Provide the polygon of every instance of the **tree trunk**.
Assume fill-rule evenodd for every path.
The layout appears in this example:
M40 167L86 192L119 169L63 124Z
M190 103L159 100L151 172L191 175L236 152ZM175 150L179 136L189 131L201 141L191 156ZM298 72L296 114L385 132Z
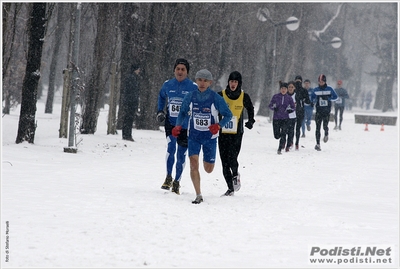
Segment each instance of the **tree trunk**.
M121 81L125 81L126 76L130 73L130 67L133 62L132 51L132 44L131 40L133 23L132 23L133 5L127 5L123 4L122 19L122 23L120 24L121 38L122 39L121 44L121 62L120 67ZM116 129L121 130L123 125L124 113L125 115L124 101L123 103L124 98L123 83L120 83L120 96L118 102L119 106L117 117ZM137 31L133 31L134 35Z
M64 25L63 20L64 20L63 16L64 12L64 4L58 4L57 23L54 36L54 48L51 61L50 68L49 84L45 108L45 113L51 114L53 111L53 106L55 87L55 83L57 72L57 64L59 56L59 53L61 45L62 35L64 31Z
M110 4L99 4L99 10L97 20L97 31L94 52L94 66L85 94L85 101L82 119L82 124L80 130L82 134L95 134L97 127L97 122L99 114L99 106L100 100L104 91L104 86L105 80L102 74L105 67L107 53L106 52L106 42L103 41L107 39L107 24L109 21Z
M29 37L28 60L22 90L22 99L18 131L16 140L16 144L26 141L30 143L34 143L34 139L36 127L35 119L37 96L37 89L40 76L41 57L42 55L43 41L45 30L45 21L46 3L33 3L30 18L30 27L28 27Z
M3 93L2 97L4 101L3 114L10 114L11 102L11 90L9 86L4 82L7 72L9 72L9 64L12 57L13 56L15 40L17 29L16 21L18 17L18 14L21 8L19 4L4 3L2 13L3 11L3 25L2 29L3 31L2 36L3 40L2 45L3 53L2 64L3 64L2 68L3 88L2 86ZM9 15L13 11L13 16Z

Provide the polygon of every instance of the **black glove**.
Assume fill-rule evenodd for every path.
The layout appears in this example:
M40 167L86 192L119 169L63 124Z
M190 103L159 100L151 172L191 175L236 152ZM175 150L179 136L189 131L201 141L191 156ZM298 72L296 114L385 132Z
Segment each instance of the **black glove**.
M156 118L158 122L163 122L165 119L165 115L164 111L158 111L157 114Z
M275 112L279 111L278 110L278 109L275 103L274 105L273 103L272 107Z
M293 112L294 110L289 106L291 105L289 105L286 110L289 114Z
M255 120L251 121L250 120L246 122L245 125L248 129L252 129L253 127L254 121Z

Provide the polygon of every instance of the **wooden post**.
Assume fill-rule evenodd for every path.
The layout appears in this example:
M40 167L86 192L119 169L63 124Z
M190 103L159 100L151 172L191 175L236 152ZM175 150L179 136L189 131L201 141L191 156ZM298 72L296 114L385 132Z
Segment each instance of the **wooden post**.
M107 134L117 134L116 127L116 117L117 97L117 79L116 64L114 61L112 64L111 72L110 93L109 100L109 104L108 123Z
M70 72L68 69L64 69L63 72L63 90L62 101L61 112L60 121L59 138L67 138L68 136L68 116L70 101Z

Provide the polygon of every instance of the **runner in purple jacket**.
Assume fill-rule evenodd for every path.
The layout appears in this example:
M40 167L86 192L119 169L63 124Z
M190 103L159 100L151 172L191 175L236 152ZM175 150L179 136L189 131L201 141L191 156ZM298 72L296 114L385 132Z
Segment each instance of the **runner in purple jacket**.
M286 137L288 129L289 114L295 110L295 105L292 97L287 94L288 88L288 83L280 82L280 93L274 95L270 101L269 108L274 111L273 120L273 131L275 139L280 139L277 153L281 155L281 150L285 147L286 141Z

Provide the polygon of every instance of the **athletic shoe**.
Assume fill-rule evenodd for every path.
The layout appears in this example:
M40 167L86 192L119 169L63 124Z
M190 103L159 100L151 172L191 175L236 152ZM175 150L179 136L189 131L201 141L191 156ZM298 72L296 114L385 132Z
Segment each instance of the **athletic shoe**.
M304 138L306 137L304 132L301 137Z
M291 147L286 147L285 152L289 152L290 148Z
M321 151L320 145L318 143L315 147L315 150L320 151Z
M222 195L221 196L221 197L226 196L234 196L234 191L229 189Z
M295 150L299 150L299 145L295 145Z
M339 128L336 126L335 125L334 130L337 130Z
M328 140L328 135L325 135L323 139L323 140L325 144Z
M172 186L172 192L176 193L176 194L180 195L179 189L180 187L180 185L178 181L174 180Z
M240 187L241 188L240 176L239 172L238 175L233 177L232 181L233 181L234 192L235 190L236 192L239 191Z
M341 130L341 126L339 126L338 129Z
M204 201L203 200L201 193L200 195L197 195L195 199L195 200L192 201L193 204L199 204Z
M307 131L311 131L311 126L309 125L307 125Z
M173 180L171 176L172 175L168 175L165 180L162 186L161 185L161 189L170 190L172 184L172 180Z
M278 149L277 152L278 156L279 155L283 154L281 153L281 149Z
M129 138L123 138L123 140L134 142L134 139L131 137L127 137Z

